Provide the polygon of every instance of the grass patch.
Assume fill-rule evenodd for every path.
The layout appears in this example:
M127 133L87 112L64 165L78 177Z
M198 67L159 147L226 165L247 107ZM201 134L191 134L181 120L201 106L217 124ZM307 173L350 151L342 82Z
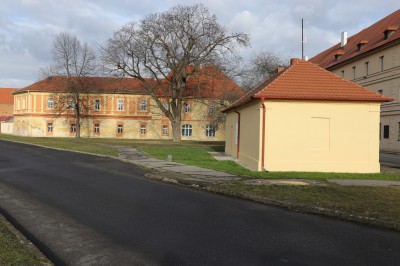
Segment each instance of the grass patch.
M230 191L242 195L252 195L249 197L257 197L263 199L267 202L279 202L279 205L294 206L298 209L312 212L317 208L334 211L333 216L340 216L345 217L350 220L359 220L358 216L372 218L380 221L367 221L370 223L400 229L400 210L399 206L400 198L400 187L347 187L330 184L323 186L287 186L271 185L263 186L245 185L241 183L223 183L216 186L220 189Z
M152 157L159 159L166 160L168 155L172 155L173 161L185 164L222 171L240 176L255 178L261 178L280 179L284 178L293 179L310 179L315 180L338 179L366 179L389 180L400 181L400 175L396 174L383 173L373 174L339 173L292 172L257 172L251 171L239 165L232 161L217 161L207 152L212 151L224 152L224 142L213 142L183 141L179 143L175 143L170 140L144 140L122 139L81 138L53 138L43 137L34 138L0 134L0 139L16 141L69 150L79 151L111 156L118 156L118 149L114 146L127 146L134 147Z
M107 142L103 141L93 141L93 139L85 138L59 138L37 137L23 137L10 135L0 134L0 139L20 142L50 147L68 150L76 151L85 152L102 155L113 156L118 156L118 149L110 146L107 146Z
M191 146L183 147L173 147L157 145L137 146L139 150L155 158L165 160L168 155L172 155L173 161L185 164L197 166L226 172L241 176L245 176L253 178L261 178L280 179L284 178L295 179L310 179L315 180L338 179L362 179L395 180L400 180L400 175L380 173L376 174L337 173L326 173L304 172L257 172L251 171L239 165L232 161L217 161L207 152L212 151L220 150L220 147L195 147Z
M28 248L25 244L21 243L19 239L9 230L9 225L7 221L0 217L0 265L19 265L23 266L28 265L43 265L49 263L47 259L43 257L39 257L32 249Z

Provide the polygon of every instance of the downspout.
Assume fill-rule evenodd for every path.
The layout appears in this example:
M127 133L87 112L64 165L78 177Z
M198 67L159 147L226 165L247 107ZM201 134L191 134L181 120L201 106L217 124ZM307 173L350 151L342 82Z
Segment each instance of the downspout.
M261 166L262 170L263 170L265 166L264 162L265 156L265 125L266 109L264 101L264 96L262 96L261 99L261 103L263 111L262 114L262 141L261 162Z
M235 111L234 112L238 114L238 122L237 137L237 159L239 159L240 145L240 112L238 112L235 108Z

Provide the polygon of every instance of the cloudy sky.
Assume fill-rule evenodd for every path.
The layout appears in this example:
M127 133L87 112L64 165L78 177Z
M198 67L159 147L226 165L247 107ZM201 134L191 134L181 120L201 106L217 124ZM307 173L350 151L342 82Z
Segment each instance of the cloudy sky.
M219 23L236 32L244 32L249 34L251 39L251 48L240 51L243 57L248 58L255 52L262 50L271 51L284 58L301 57L301 18L304 18L304 28L306 39L305 54L311 57L340 41L340 33L345 30L350 36L398 9L398 0L371 1L345 0L326 1L320 0L196 0L79 0L1 0L0 17L0 87L11 87L20 88L31 84L40 78L40 68L50 64L50 51L55 36L61 32L67 32L78 37L82 41L88 42L93 48L97 48L104 44L111 35L123 25L133 20L138 20L151 13L164 11L173 6L180 4L189 5L202 2L213 13L217 16Z

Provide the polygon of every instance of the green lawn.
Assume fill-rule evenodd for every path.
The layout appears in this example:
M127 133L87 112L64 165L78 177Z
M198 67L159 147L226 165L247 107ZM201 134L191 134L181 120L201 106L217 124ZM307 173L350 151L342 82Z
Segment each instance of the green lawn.
M34 266L37 265L50 265L47 259L36 252L34 252L32 248L28 248L28 243L23 243L20 241L26 241L25 239L21 240L10 230L10 226L7 221L0 217L0 265L5 266L11 265L15 266L22 265L20 266L30 265Z
M382 173L378 174L328 173L294 172L257 172L251 171L239 165L232 161L217 161L207 152L212 151L224 151L224 142L203 142L183 141L180 143L175 143L169 140L162 141L158 140L141 140L119 139L81 138L39 138L23 137L0 134L0 139L16 141L63 149L78 151L110 156L118 156L118 150L115 146L127 146L134 147L152 157L165 160L168 155L172 155L173 161L182 163L226 172L241 176L256 178L272 178L276 179L285 178L308 179L318 180L335 179L368 179L391 180L400 180L400 175Z
M273 178L275 179L288 178L322 180L331 179L368 179L391 180L400 180L400 175L388 174L381 173L377 174L363 174L341 173L322 173L300 172L257 172L251 171L239 165L232 161L217 161L207 152L212 151L220 151L222 146L206 147L170 147L158 145L152 145L140 146L140 144L137 148L152 157L159 159L166 159L168 155L172 155L174 161L185 164L197 166L212 169L219 170L237 175L255 178Z

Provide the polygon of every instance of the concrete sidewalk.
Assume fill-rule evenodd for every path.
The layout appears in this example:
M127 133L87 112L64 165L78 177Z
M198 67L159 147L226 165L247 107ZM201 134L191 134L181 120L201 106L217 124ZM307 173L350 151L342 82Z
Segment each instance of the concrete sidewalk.
M156 170L160 173L172 173L175 175L164 175L163 181L176 183L184 181L186 183L192 182L195 184L199 182L204 183L215 183L213 184L232 181L242 181L246 184L258 186L263 185L294 185L298 186L313 185L322 185L321 183L313 180L301 179L256 179L258 178L250 179L244 178L227 173L195 166L191 166L179 163L151 158L148 157L134 148L121 146L118 146L119 152L119 158L125 161L141 165L148 168ZM357 180L329 179L328 182L344 186L400 186L400 181L367 180ZM230 160L227 157L220 153L210 153L218 160Z

